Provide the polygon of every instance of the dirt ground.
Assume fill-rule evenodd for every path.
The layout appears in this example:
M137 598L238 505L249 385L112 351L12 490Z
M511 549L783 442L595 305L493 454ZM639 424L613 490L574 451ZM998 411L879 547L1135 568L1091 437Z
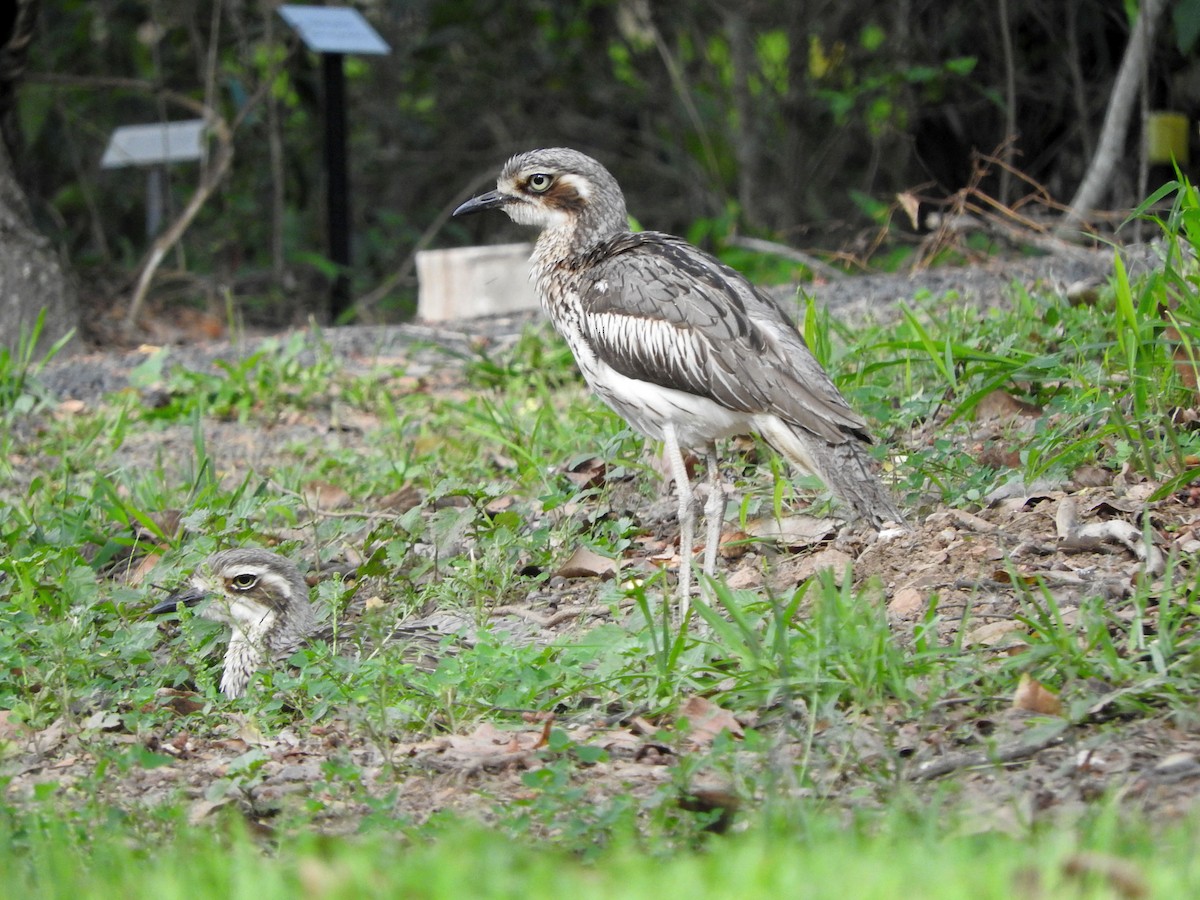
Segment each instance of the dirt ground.
M1046 815L1071 819L1101 797L1115 794L1131 807L1173 817L1194 809L1200 792L1200 723L1152 711L1133 715L1117 701L1131 689L1089 682L1053 685L1057 697L1028 682L983 708L951 698L917 721L894 715L825 714L815 723L740 720L703 698L692 698L684 712L693 727L669 740L673 719L649 721L638 709L556 722L579 744L607 749L608 760L578 767L575 777L591 807L618 796L651 803L686 797L684 808L719 809L760 801L766 785L800 801L817 796L850 806L870 802L871 790L907 781L918 798L942 792L948 783L985 828L1014 827ZM920 509L911 532L841 533L832 523L796 516L774 548L729 551L721 562L731 587L788 589L823 567L851 567L856 584L877 578L894 632L910 641L932 594L939 596L939 638L976 652L984 668L1029 637L1031 601L1045 584L1069 628L1088 597L1102 596L1116 616L1135 616L1132 593L1143 579L1161 580L1166 555L1188 561L1200 548L1200 514L1189 495L1151 501L1156 485L1125 474L1083 469L1061 484L1009 486L973 512L942 508ZM89 711L33 734L0 726L0 735L17 744L1 765L11 799L32 797L40 784L56 783L63 792L100 790L117 806L151 806L185 796L195 822L232 803L261 823L319 799L322 826L333 832L354 830L365 816L381 813L420 820L439 809L486 815L497 806L532 797L522 774L542 766L546 722L530 719L522 729L500 730L486 722L473 731L413 740L406 734L370 735L350 713L264 735L237 713L216 728L193 732L186 720L198 698L185 692L162 692L162 702L179 710L179 726L168 733L129 734L113 711ZM462 349L483 338L501 347L529 321L521 316L455 325L332 329L323 334L350 368L368 369L381 360L404 360L408 374L453 390L462 389L451 356L429 350L428 341ZM837 314L884 314L921 289L1000 303L1010 278L1075 280L1105 270L1106 258L1062 272L961 270L940 271L931 286L918 278L856 279L816 292ZM584 559L576 572L558 573L521 604L496 611L494 626L540 642L611 620L615 611L597 598L605 583ZM208 446L226 448L247 468L266 467L284 445L343 446L360 436L324 408L265 431L233 422L205 422ZM91 355L53 365L43 379L64 401L90 403L125 384L126 373L145 356L134 351ZM680 760L703 756L723 728L736 736L760 725L777 747L771 754L744 753L748 770L770 765L776 780L742 779L703 764L681 777ZM650 505L631 488L628 501L647 539L629 552L626 567L658 565L678 535L669 497ZM190 426L130 439L122 450L131 465L192 445ZM170 758L170 765L131 766L96 785L96 760L124 744ZM980 415L974 439L982 450L1000 430L1026 427L1023 409L1001 405ZM177 346L172 359L200 367L233 350L220 344ZM365 790L349 790L329 761L355 769ZM796 787L784 773L804 759L812 782ZM638 627L633 610L616 608L624 626ZM1152 635L1157 609L1149 607L1146 624ZM1148 512L1152 534L1141 533Z

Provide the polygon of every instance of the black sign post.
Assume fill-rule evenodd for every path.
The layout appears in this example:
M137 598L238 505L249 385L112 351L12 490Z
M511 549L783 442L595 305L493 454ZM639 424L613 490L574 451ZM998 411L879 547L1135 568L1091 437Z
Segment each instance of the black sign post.
M300 36L307 48L322 55L323 73L328 239L330 259L339 269L331 290L330 319L335 322L350 307L351 226L345 97L344 55L350 53L380 55L390 53L390 48L357 10L347 8L285 5L279 8L280 15Z

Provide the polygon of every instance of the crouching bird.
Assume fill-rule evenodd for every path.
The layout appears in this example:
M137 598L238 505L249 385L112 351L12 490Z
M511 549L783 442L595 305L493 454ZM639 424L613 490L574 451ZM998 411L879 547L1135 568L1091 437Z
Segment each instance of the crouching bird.
M887 520L903 525L902 515L876 473L866 421L850 407L815 358L794 325L775 304L737 272L682 239L658 232L629 232L624 195L614 177L596 160L570 148L538 149L512 157L501 170L496 189L461 204L454 216L498 208L518 223L541 228L530 263L543 308L557 331L566 339L590 388L639 432L663 442L677 488L680 529L680 614L686 616L690 593L691 554L694 537L693 496L681 447L703 450L709 484L703 573L713 576L724 507L715 442L734 435L756 432L801 471L816 475L857 515L878 529Z
M149 615L174 611L180 606L195 607L198 616L229 625L231 629L219 690L231 699L243 696L254 672L286 660L305 643L331 636L331 629L321 621L309 598L308 585L293 561L278 553L254 548L235 548L211 554L191 576L188 587L149 609ZM393 628L388 638L409 639L414 645L425 644L423 653L440 647L440 639L449 634L459 635L470 626L449 614L401 623ZM436 663L424 663L431 669Z

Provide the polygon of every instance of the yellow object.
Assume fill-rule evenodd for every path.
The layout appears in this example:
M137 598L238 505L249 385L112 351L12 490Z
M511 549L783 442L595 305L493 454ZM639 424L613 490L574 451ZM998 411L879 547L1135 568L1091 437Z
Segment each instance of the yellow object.
M1147 157L1150 164L1170 164L1173 160L1181 165L1189 163L1188 117L1182 113L1163 111L1149 112L1147 123Z

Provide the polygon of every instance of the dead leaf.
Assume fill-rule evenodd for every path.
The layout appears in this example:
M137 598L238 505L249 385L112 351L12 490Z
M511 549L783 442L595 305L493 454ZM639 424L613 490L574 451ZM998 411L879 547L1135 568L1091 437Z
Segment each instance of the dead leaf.
M161 559L161 555L157 553L151 553L142 558L135 567L134 567L125 574L125 579L130 586L137 587L144 583L145 579L155 567Z
M382 509L398 513L402 513L419 506L422 501L420 492L413 485L406 485L398 490L388 494L378 500L378 505Z
M306 500L320 509L333 510L344 508L350 505L351 499L348 493L341 488L328 482L318 481L312 481L305 486Z
M919 217L919 199L915 194L906 191L897 194L896 197L898 203L910 221L911 226L914 231L918 231L921 229Z
M1028 674L1022 674L1012 700L1012 708L1046 715L1061 716L1063 712L1063 705L1057 694L1044 687L1041 683Z
M1087 465L1077 468L1071 475L1072 482L1079 488L1092 488L1105 487L1111 484L1113 476L1111 472L1098 466Z
M204 710L206 703L200 694L190 691L185 691L169 688L158 688L155 693L155 701L159 708L170 709L181 715L187 715Z
M567 561L554 574L564 578L608 578L615 575L618 567L616 561L602 556L585 547L579 546Z
M793 550L808 547L820 542L835 534L838 526L837 521L831 518L822 518L800 515L794 515L781 518L769 517L757 519L747 522L746 531L749 535L757 538L774 540Z
M1035 417L1042 415L1042 409L1036 405L1017 399L1005 391L997 389L984 396L975 407L975 416L977 422L1009 421L1018 416Z
M693 743L702 746L710 744L722 731L727 730L734 737L740 738L744 734L742 726L732 714L706 698L694 695L684 701L679 710L679 716L687 719L690 726L689 737Z
M122 727L122 721L120 716L114 712L100 710L86 717L80 724L83 730L110 731Z
M494 515L510 508L516 504L516 497L512 495L503 495L492 499L484 507L485 511L490 515Z
M607 471L607 463L599 457L589 457L571 466L566 470L565 475L573 484L582 489L596 488L603 484Z
M725 560L734 560L744 556L751 546L751 537L748 533L738 530L728 532L722 531L719 540L719 553L721 558Z
M966 635L966 646L972 646L993 647L1005 644L1015 643L1017 638L1016 632L1023 632L1024 627L1019 621L1005 620L986 624L972 630Z

